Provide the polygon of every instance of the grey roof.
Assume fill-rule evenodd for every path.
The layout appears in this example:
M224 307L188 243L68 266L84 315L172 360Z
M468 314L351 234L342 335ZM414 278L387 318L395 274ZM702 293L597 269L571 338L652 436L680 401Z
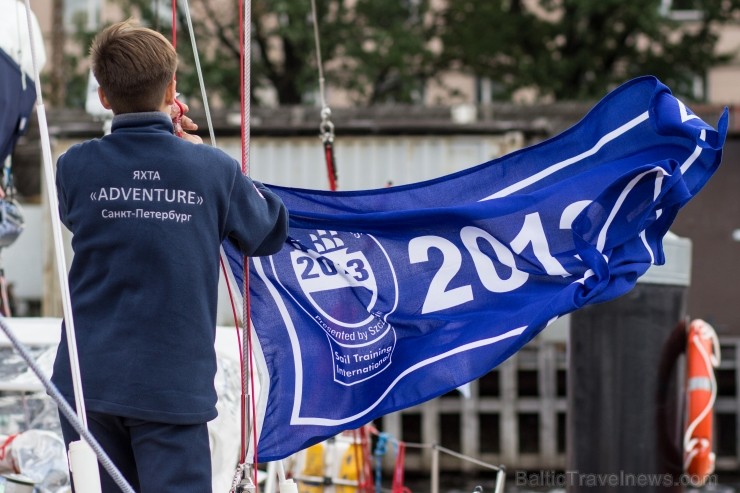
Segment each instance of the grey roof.
M587 113L594 103L558 103L539 105L524 105L509 103L496 103L489 105L472 106L477 117L469 123L458 123L453 118L454 107L427 107L407 105L387 105L333 109L332 118L337 135L488 135L514 131L523 132L528 140L542 139L561 132L576 123ZM261 107L252 108L250 132L256 136L277 136L318 135L320 118L320 108L306 106L269 108ZM100 134L101 123L80 109L49 109L48 116L50 135L58 137L92 137ZM215 109L211 114L216 135L238 135L240 131L240 118L239 109ZM690 105L707 123L714 124L721 113L722 107L704 105ZM189 115L199 124L201 135L207 135L206 117L202 109L194 107Z

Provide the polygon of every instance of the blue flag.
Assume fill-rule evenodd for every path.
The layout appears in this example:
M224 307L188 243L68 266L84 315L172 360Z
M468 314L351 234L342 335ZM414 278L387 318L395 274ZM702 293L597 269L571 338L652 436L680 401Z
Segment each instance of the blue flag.
M580 123L553 139L466 170L422 183L368 191L332 192L273 187L290 209L290 236L284 249L274 256L250 259L251 314L255 330L258 359L266 365L257 423L259 461L277 460L344 430L355 428L385 414L419 404L484 375L522 347L552 321L587 304L606 301L626 293L651 265L665 262L661 242L680 208L701 189L719 165L728 123L727 111L721 116L717 130L702 121L654 77L641 77L619 87L597 104ZM225 246L235 276L241 284L242 260L228 242Z

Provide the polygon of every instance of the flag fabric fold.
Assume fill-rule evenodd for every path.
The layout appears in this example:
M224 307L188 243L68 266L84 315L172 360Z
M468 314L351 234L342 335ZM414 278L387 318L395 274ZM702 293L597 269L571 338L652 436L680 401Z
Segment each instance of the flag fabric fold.
M700 190L719 165L728 123L727 110L720 117L717 130L700 119L654 77L642 77L625 83L606 96L574 127L547 141L463 171L426 182L368 191L330 192L271 186L290 209L290 236L284 249L275 256L249 259L251 308L258 358L264 365L257 425L259 461L277 460L347 429L355 428L377 417L424 402L482 376L513 354L554 320L585 305L609 300L628 292L651 265L665 263L661 241L681 207ZM229 242L223 243L234 275L241 286L244 261Z

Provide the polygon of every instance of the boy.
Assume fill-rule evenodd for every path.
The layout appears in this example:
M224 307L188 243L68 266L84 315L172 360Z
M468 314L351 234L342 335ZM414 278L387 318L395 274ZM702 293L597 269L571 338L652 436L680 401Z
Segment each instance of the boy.
M287 210L276 195L241 174L238 163L219 150L174 136L170 112L175 96L176 53L169 41L155 31L124 22L107 27L95 39L90 50L93 72L100 85L99 94L102 105L114 111L111 135L74 146L57 160L57 183L61 221L73 232L72 246L75 253L69 280L89 428L137 492L211 492L210 453L206 423L216 417L214 379L217 364L214 346L220 243L230 236L247 256L270 255L280 250L287 236ZM64 325L52 379L71 403L73 395ZM102 468L103 492L120 491ZM62 428L67 444L79 438L63 418ZM186 120L185 129L196 128Z

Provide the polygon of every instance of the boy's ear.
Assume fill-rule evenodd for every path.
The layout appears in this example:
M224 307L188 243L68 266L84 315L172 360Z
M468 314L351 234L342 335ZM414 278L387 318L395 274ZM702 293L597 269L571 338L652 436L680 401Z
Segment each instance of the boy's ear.
M103 87L98 87L97 91L98 93L99 99L101 103L104 108L110 110L112 109L110 104L102 88Z
M173 78L170 82L166 87L164 98L164 103L169 106L173 104L176 96L176 82L173 76Z

